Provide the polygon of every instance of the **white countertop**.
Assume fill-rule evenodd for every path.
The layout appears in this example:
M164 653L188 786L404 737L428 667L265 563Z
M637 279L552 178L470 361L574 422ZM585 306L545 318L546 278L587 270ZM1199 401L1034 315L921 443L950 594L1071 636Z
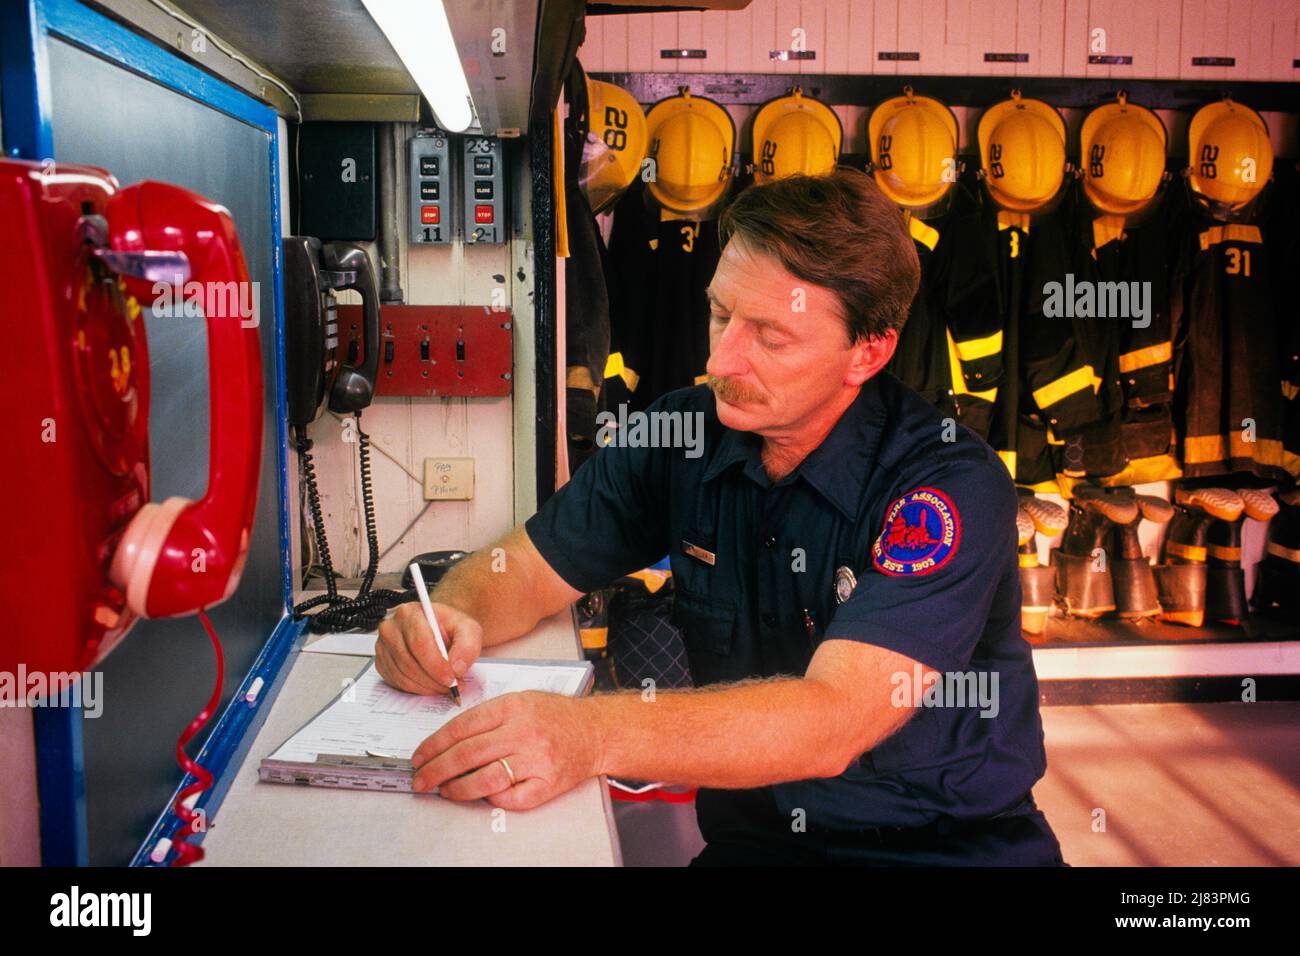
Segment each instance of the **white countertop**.
M206 856L200 865L274 865L307 866L404 865L602 866L621 865L621 856L605 779L591 779L547 804L527 812L499 811L483 801L459 803L433 795L332 789L260 782L258 764L338 694L345 680L358 674L369 661L364 657L297 651L285 665L291 668L267 718L214 817L202 845ZM572 608L545 620L527 636L486 650L484 656L576 660L582 657Z

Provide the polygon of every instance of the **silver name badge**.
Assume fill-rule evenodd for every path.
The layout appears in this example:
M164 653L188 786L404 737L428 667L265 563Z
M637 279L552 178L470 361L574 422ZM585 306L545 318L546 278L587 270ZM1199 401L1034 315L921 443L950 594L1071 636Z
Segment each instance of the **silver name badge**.
M856 578L850 567L842 566L836 569L834 579L834 591L837 605L845 603L850 597L857 584Z
M687 554L711 566L716 565L716 558L715 554L699 546L683 540L682 545L683 551Z

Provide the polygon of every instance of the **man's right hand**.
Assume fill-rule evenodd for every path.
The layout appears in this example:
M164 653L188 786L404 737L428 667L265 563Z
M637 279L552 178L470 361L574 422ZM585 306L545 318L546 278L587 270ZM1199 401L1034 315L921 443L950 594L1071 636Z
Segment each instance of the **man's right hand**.
M461 678L482 651L482 628L475 619L454 607L434 602L432 606L447 647L449 659L444 659L420 604L413 602L398 606L390 618L381 623L376 644L375 659L377 670L386 683L400 690L421 695L447 694L454 675Z

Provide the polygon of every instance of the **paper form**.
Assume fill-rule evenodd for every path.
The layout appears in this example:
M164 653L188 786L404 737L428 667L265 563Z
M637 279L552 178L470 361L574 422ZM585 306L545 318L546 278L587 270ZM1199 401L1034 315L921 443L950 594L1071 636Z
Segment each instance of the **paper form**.
M535 690L575 696L582 692L592 668L584 662L532 662L483 658L473 665L459 683L464 708L458 708L449 696L424 696L406 693L385 684L372 663L327 707L275 751L268 759L312 763L319 753L363 756L371 751L408 760L421 742L457 715L482 702L510 692Z

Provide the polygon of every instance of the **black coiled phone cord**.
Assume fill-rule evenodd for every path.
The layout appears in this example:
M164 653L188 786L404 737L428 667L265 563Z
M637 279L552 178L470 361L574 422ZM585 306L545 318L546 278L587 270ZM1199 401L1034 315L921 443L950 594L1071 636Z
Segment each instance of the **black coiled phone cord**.
M302 618L308 610L325 605L325 609L309 617L309 629L317 634L355 630L375 630L391 607L417 599L414 589L401 591L383 589L371 592L379 561L379 549L370 471L369 436L360 428L360 413L355 413L358 436L360 468L369 560L359 591L355 597L347 598L338 594L324 526L319 493L310 449L312 445L303 426L295 426L301 470L307 484L308 502L314 525L314 534L325 576L327 593L300 603L293 608L295 618Z

